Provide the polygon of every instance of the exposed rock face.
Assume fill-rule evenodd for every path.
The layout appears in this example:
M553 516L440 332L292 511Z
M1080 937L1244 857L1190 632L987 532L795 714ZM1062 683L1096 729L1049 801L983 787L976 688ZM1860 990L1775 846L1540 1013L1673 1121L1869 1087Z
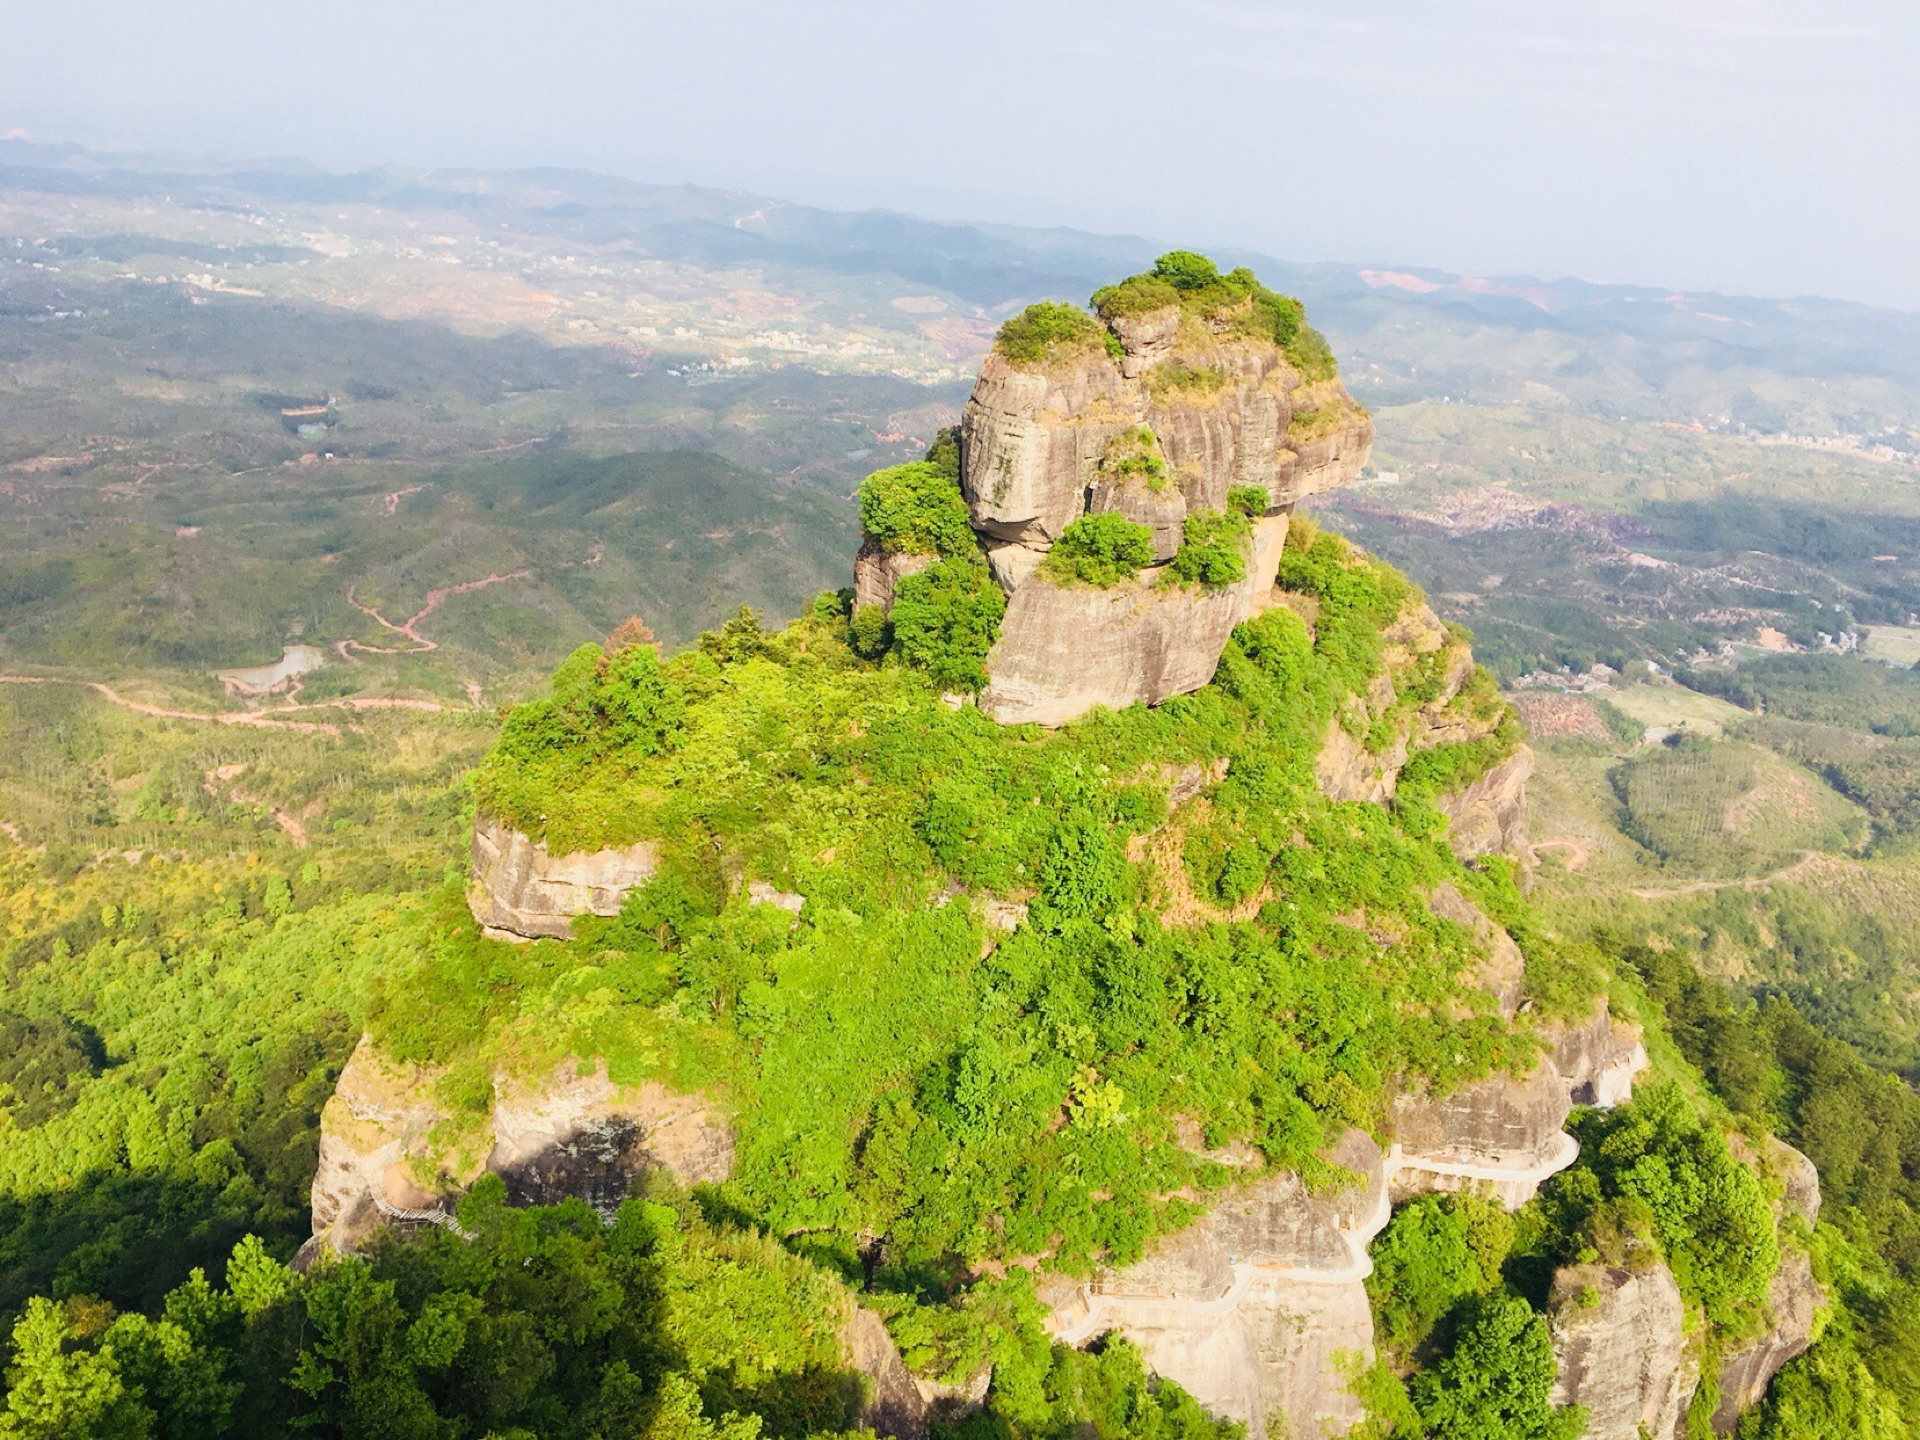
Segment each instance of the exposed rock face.
M901 1440L923 1440L928 1433L927 1404L879 1315L857 1304L850 1304L848 1316L838 1335L849 1364L870 1381L870 1393L858 1416L861 1424L877 1434Z
M364 1038L349 1058L322 1113L317 1168L311 1190L313 1236L340 1251L350 1250L355 1242L383 1224L388 1210L421 1211L441 1208L435 1182L439 1168L429 1144L429 1133L447 1117L431 1097L431 1087L439 1072L384 1060Z
M988 536L1043 545L1056 538L1085 509L1085 492L1094 468L1115 437L1143 422L1145 386L1126 380L1104 351L1089 354L1079 362L1037 370L1016 368L995 352L987 357L961 422L962 488L971 508L974 528Z
M1525 824L1525 786L1533 771L1534 759L1532 750L1522 745L1515 753L1489 769L1485 774L1458 792L1440 798L1440 808L1450 819L1448 843L1462 861L1489 854L1527 855Z
M1237 586L1214 590L1156 584L1157 571L1107 589L1058 586L1045 576L1034 576L1014 590L999 638L987 659L990 681L980 706L1002 723L1064 724L1098 705L1120 708L1139 700L1153 703L1200 688L1210 680L1230 632L1250 614L1255 597L1271 589L1289 521L1281 514L1256 521L1247 577Z
M574 1195L611 1214L642 1170L663 1166L683 1184L723 1181L731 1171L735 1146L731 1129L704 1100L651 1083L633 1087L613 1085L602 1061L584 1075L572 1061L559 1065L539 1084L496 1075L491 1110L452 1139L435 1131L451 1118L431 1096L441 1071L390 1062L364 1037L348 1061L322 1114L319 1163L311 1194L314 1240L342 1252L389 1219L420 1219L452 1211L452 1198L486 1170L502 1175L515 1204L549 1203Z
M1719 1376L1720 1402L1712 1417L1713 1430L1720 1435L1731 1434L1742 1412L1759 1402L1774 1375L1788 1362L1805 1351L1810 1344L1816 1312L1823 1298L1808 1255L1796 1249L1787 1249L1769 1288L1769 1304L1774 1324L1761 1338L1725 1359Z
M1573 1104L1611 1108L1629 1100L1634 1079L1649 1066L1649 1059L1638 1027L1611 1017L1607 1003L1603 999L1588 1022L1565 1029L1550 1055L1554 1067L1566 1085Z
M1672 1274L1662 1262L1640 1269L1591 1265L1567 1267L1555 1276L1548 1310L1558 1374L1551 1398L1556 1405L1578 1404L1588 1409L1587 1440L1638 1440L1644 1435L1666 1440L1683 1433L1685 1411L1699 1382L1699 1360L1686 1341L1684 1304Z
M1347 483L1358 475L1371 448L1372 423L1336 379L1306 386L1279 346L1235 334L1230 318L1204 321L1173 306L1112 321L1123 355L1093 346L1030 368L988 355L960 426L961 486L995 578L1010 597L981 706L1004 723L1064 724L1097 705L1123 707L1197 689L1211 678L1231 629L1259 608L1271 587L1287 513L1300 497ZM1043 554L1073 520L1086 513L1117 512L1152 529L1156 565L1177 553L1191 511L1224 509L1235 486L1264 491L1267 519L1259 526L1247 580L1227 589L1153 588L1153 572L1109 590L1059 588L1037 570ZM1115 446L1145 432L1166 467L1149 483L1107 460Z
M870 539L865 541L856 555L854 571L855 607L873 605L890 612L900 581L931 567L939 557L931 554L915 554L891 552Z
M1188 1230L1161 1243L1146 1259L1063 1296L1052 1317L1057 1337L1077 1344L1116 1328L1140 1346L1150 1368L1187 1388L1213 1413L1248 1422L1250 1435L1264 1438L1269 1417L1284 1414L1289 1434L1314 1435L1348 1428L1362 1413L1334 1362L1335 1352L1371 1353L1372 1314L1362 1281L1372 1268L1365 1247L1388 1219L1386 1163L1377 1143L1353 1130L1326 1157L1356 1174L1358 1182L1327 1195L1313 1195L1292 1173L1270 1176L1231 1196Z
M1574 1161L1578 1144L1562 1129L1572 1108L1566 1086L1550 1063L1544 1063L1523 1078L1499 1075L1439 1097L1412 1091L1393 1098L1388 1118L1394 1139L1392 1193L1396 1201L1421 1193L1489 1186L1508 1208L1517 1208L1531 1198L1542 1181Z
M684 1184L719 1182L731 1172L734 1144L731 1131L702 1100L649 1083L636 1087L614 1086L603 1061L583 1076L574 1062L562 1062L538 1086L496 1075L492 1121L493 1145L485 1167L503 1177L514 1204L550 1204L568 1196L580 1197L610 1216L643 1169L665 1168Z
M572 919L581 914L616 915L628 890L651 876L658 860L654 843L645 840L623 848L553 856L544 845L495 817L477 816L471 843L471 881L468 894L470 909L489 937L512 940L570 937Z

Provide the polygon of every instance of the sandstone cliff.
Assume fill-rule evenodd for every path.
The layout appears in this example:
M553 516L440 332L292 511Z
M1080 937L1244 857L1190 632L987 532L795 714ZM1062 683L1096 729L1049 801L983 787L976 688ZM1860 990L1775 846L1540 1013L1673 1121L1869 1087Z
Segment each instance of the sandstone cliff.
M556 856L522 832L491 816L477 816L471 840L469 906L489 937L514 941L570 937L572 919L581 914L617 915L627 890L648 878L655 871L656 849L648 840L622 848Z
M1624 1100L1643 1057L1636 1032L1609 1019L1603 1006L1592 1020L1559 1033L1547 1057L1526 1077L1499 1076L1441 1098L1410 1092L1394 1102L1389 1146L1352 1130L1324 1157L1352 1178L1345 1185L1315 1193L1291 1172L1263 1177L1226 1196L1189 1229L1163 1241L1135 1265L1101 1273L1091 1284L1050 1283L1051 1325L1057 1338L1078 1345L1116 1329L1140 1346L1151 1368L1191 1391L1212 1413L1247 1422L1252 1440L1264 1440L1273 1417L1283 1417L1288 1435L1343 1434L1362 1414L1349 1389L1345 1357L1372 1357L1373 1323L1364 1281L1373 1268L1366 1248L1390 1218L1392 1203L1418 1194L1480 1185L1514 1209L1529 1199L1543 1179L1574 1161L1578 1146L1563 1130L1576 1085L1591 1087L1600 1074L1612 1100Z
M1357 478L1371 448L1372 422L1330 373L1309 380L1281 343L1249 322L1253 300L1204 312L1182 301L1139 313L1114 314L1073 343L1014 358L999 348L985 360L959 426L959 484L992 574L1011 600L987 667L982 707L1004 723L1064 724L1100 704L1118 708L1196 689L1210 680L1231 629L1264 603L1294 503ZM1158 584L1157 570L1111 590L1060 587L1039 563L1071 523L1083 515L1116 512L1150 529L1155 567L1177 554L1188 516L1250 503L1260 521L1245 579L1216 589ZM856 602L887 607L904 558L868 546L856 567Z
M458 1194L488 1170L501 1175L515 1204L549 1203L576 1195L610 1215L643 1169L661 1166L684 1184L723 1181L731 1171L734 1141L730 1127L706 1102L653 1083L621 1087L608 1080L604 1061L583 1074L575 1062L563 1062L539 1082L496 1074L491 1107L484 1116L456 1118L433 1097L441 1071L393 1062L364 1037L345 1066L322 1113L318 1164L311 1194L314 1240L308 1244L346 1252L371 1231L393 1220L444 1223Z
M1811 1345L1816 1314L1823 1300L1808 1254L1796 1248L1787 1248L1770 1285L1768 1303L1772 1322L1765 1334L1725 1358L1719 1374L1720 1402L1711 1419L1715 1434L1730 1435L1743 1412L1759 1401L1776 1372Z
M1556 1274L1549 1303L1550 1324L1558 1374L1552 1397L1556 1405L1578 1404L1588 1410L1586 1440L1670 1440L1684 1433L1684 1415L1699 1381L1699 1358L1688 1342L1683 1301L1670 1269L1661 1262L1637 1268L1592 1264L1567 1267Z
M1200 688L1210 680L1232 629L1251 614L1257 598L1271 590L1286 534L1287 518L1278 515L1257 521L1245 580L1217 590L1159 584L1157 570L1109 588L1057 585L1041 574L1014 589L999 639L988 656L989 685L981 697L982 707L1003 723L1064 724L1098 705L1155 702Z

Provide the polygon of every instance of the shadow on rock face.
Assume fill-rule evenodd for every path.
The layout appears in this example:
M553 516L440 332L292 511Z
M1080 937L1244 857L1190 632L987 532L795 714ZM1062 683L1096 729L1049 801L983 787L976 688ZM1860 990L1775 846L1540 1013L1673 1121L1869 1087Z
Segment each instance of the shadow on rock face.
M616 1116L589 1121L527 1159L501 1170L511 1205L551 1205L569 1197L579 1197L609 1219L630 1191L637 1176L656 1162L644 1146L641 1127L631 1118Z

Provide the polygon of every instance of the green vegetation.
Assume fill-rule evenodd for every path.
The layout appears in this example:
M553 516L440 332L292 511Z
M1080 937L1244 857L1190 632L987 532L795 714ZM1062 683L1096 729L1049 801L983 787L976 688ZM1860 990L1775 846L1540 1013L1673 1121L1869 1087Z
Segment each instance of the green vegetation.
M1110 320L1175 305L1207 321L1225 322L1230 332L1268 341L1281 347L1295 367L1308 382L1330 379L1337 373L1334 358L1323 337L1305 322L1301 302L1263 287L1250 269L1242 267L1222 275L1213 261L1192 251L1172 251L1160 257L1151 273L1138 275L1095 292L1090 303L1102 320Z
M845 616L826 606L738 659L694 651L663 666L687 696L683 727L663 751L583 757L565 808L515 814L564 846L656 836L662 868L618 920L584 925L567 962L549 944L518 950L456 935L382 985L371 1027L394 1054L458 1067L567 1052L608 1055L618 1077L650 1075L728 1094L742 1135L732 1203L848 1264L858 1236L903 1274L965 1258L1050 1251L1062 1267L1125 1259L1192 1210L1171 1191L1220 1186L1230 1174L1175 1143L1175 1116L1199 1113L1215 1140L1245 1139L1277 1165L1304 1163L1329 1136L1375 1112L1387 1076L1431 1074L1443 1085L1532 1057L1533 1041L1500 1025L1488 999L1460 986L1465 933L1430 916L1420 888L1442 877L1502 907L1503 877L1464 871L1436 839L1438 824L1321 798L1311 760L1333 711L1371 672L1350 670L1397 583L1327 535L1295 563L1295 581L1326 595L1315 640L1286 608L1247 623L1228 646L1216 685L1158 708L1096 715L1052 735L1030 735L941 704L929 676L852 652ZM1167 826L1164 768L1228 758L1228 779L1210 795L1208 826L1233 854L1222 896L1261 900L1253 918L1163 919L1168 893L1191 882L1126 843ZM1029 922L982 954L981 926L966 903L942 903L954 888L1028 902ZM730 876L762 877L808 897L800 918L748 904ZM1388 917L1402 935L1384 972L1368 936L1330 918L1356 911ZM599 794L620 797L589 836L578 818Z
M1154 494L1165 490L1170 477L1170 471L1155 434L1149 427L1141 426L1124 432L1113 439L1101 461L1099 470L1123 484L1137 483Z
M1153 556L1153 531L1148 527L1128 520L1117 511L1082 516L1069 523L1043 559L1042 568L1057 583L1109 587L1134 575L1140 567L1151 563Z
M663 1190L627 1200L609 1225L578 1200L547 1208L508 1209L500 1180L484 1176L459 1206L470 1240L436 1232L299 1274L280 1266L251 1238L237 1246L218 1286L196 1271L150 1316L95 1302L33 1300L15 1325L0 1434L10 1440L111 1440L148 1435L188 1437L381 1436L418 1440L480 1434L564 1440L740 1440L853 1432L863 1381L844 1366L838 1334L850 1304L841 1282L760 1234L713 1221L685 1197ZM992 1416L1004 1436L1055 1436L1088 1424L1110 1440L1230 1440L1239 1428L1210 1421L1176 1385L1151 1383L1136 1351L1118 1340L1086 1356L1047 1345L1030 1302L1020 1331L998 1350Z
M926 672L929 681L942 692L978 692L987 682L984 663L1005 612L1006 598L977 554L964 559L950 558L899 582L890 618L895 646L904 661Z
M1404 1361L1412 1359L1440 1322L1466 1300L1498 1290L1515 1229L1513 1219L1492 1198L1471 1194L1418 1197L1397 1208L1390 1223L1372 1247L1374 1270L1366 1285L1375 1310L1377 1342Z
M978 546L970 526L967 506L955 483L955 475L931 459L873 472L859 487L860 525L868 538L894 553L935 554L948 558L972 555ZM952 456L957 471L957 447Z
M1119 357L1120 343L1092 317L1074 305L1043 300L1032 304L1003 324L995 341L995 350L1009 362L1024 369L1043 365L1063 356L1097 350Z
M1224 588L1244 581L1251 540L1251 528L1246 514L1237 507L1226 511L1192 510L1184 520L1183 543L1169 565L1169 575L1181 582L1215 588Z

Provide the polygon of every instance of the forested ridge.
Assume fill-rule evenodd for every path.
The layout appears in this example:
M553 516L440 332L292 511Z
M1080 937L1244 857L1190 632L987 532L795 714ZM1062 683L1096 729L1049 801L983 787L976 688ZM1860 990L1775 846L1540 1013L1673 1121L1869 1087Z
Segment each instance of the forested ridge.
M1569 1265L1671 1272L1702 1374L1685 1432L1709 1434L1719 1363L1767 1331L1782 1258L1808 1254L1831 1299L1816 1343L1739 1423L1742 1436L1899 1436L1919 1418L1920 1100L1775 995L1759 1005L1698 973L1686 953L1546 924L1505 857L1457 858L1438 800L1511 758L1522 735L1488 675L1446 683L1448 646L1406 654L1386 633L1423 598L1400 574L1309 522L1290 527L1273 603L1234 629L1211 685L1158 706L1098 711L1056 731L993 724L974 704L998 593L954 528L948 457L880 473L863 494L863 520L938 556L880 621L832 593L778 631L749 609L668 657L636 625L578 650L492 733L392 716L379 737L257 738L238 760L166 727L38 738L30 708L8 711L9 733L95 778L99 822L3 858L6 989L0 1062L0 1318L9 1325L0 1436L793 1437L852 1431L869 1396L847 1336L867 1310L926 1384L985 1393L931 1423L967 1440L1230 1440L1245 1427L1211 1417L1116 1332L1080 1351L1049 1338L1037 1276L1085 1277L1135 1261L1249 1179L1296 1171L1321 1195L1353 1179L1324 1157L1351 1128L1383 1135L1395 1097L1532 1072L1554 1033L1602 999L1644 1026L1655 1071L1629 1104L1575 1116L1580 1155L1511 1215L1476 1188L1404 1202L1373 1246L1374 1358L1346 1356L1366 1436L1573 1438L1587 1417L1556 1398L1550 1286ZM471 1158L500 1082L603 1062L613 1084L659 1083L718 1105L739 1142L730 1178L684 1190L656 1172L608 1216L579 1201L517 1208ZM390 1228L296 1270L323 1106L356 1043L425 1074L451 1225ZM457 857L476 812L502 818L561 853L649 840L654 863L616 914L579 920L570 939L517 945L481 933ZM1315 763L1331 734L1377 760L1432 706L1478 737L1419 750L1390 804L1327 799ZM1484 982L1485 937L1434 910L1436 888L1449 887L1518 942L1528 1004L1509 1017ZM1816 1227L1795 1219L1748 1152L1772 1131L1819 1163L1829 1205ZM307 847L231 784L246 766L279 774L335 818ZM1102 585L1138 560L1137 537L1108 526L1067 546L1060 583ZM1186 535L1193 585L1246 552L1245 520L1232 508ZM1317 362L1316 337L1264 290L1249 313ZM147 826L147 845L89 851L123 814Z

